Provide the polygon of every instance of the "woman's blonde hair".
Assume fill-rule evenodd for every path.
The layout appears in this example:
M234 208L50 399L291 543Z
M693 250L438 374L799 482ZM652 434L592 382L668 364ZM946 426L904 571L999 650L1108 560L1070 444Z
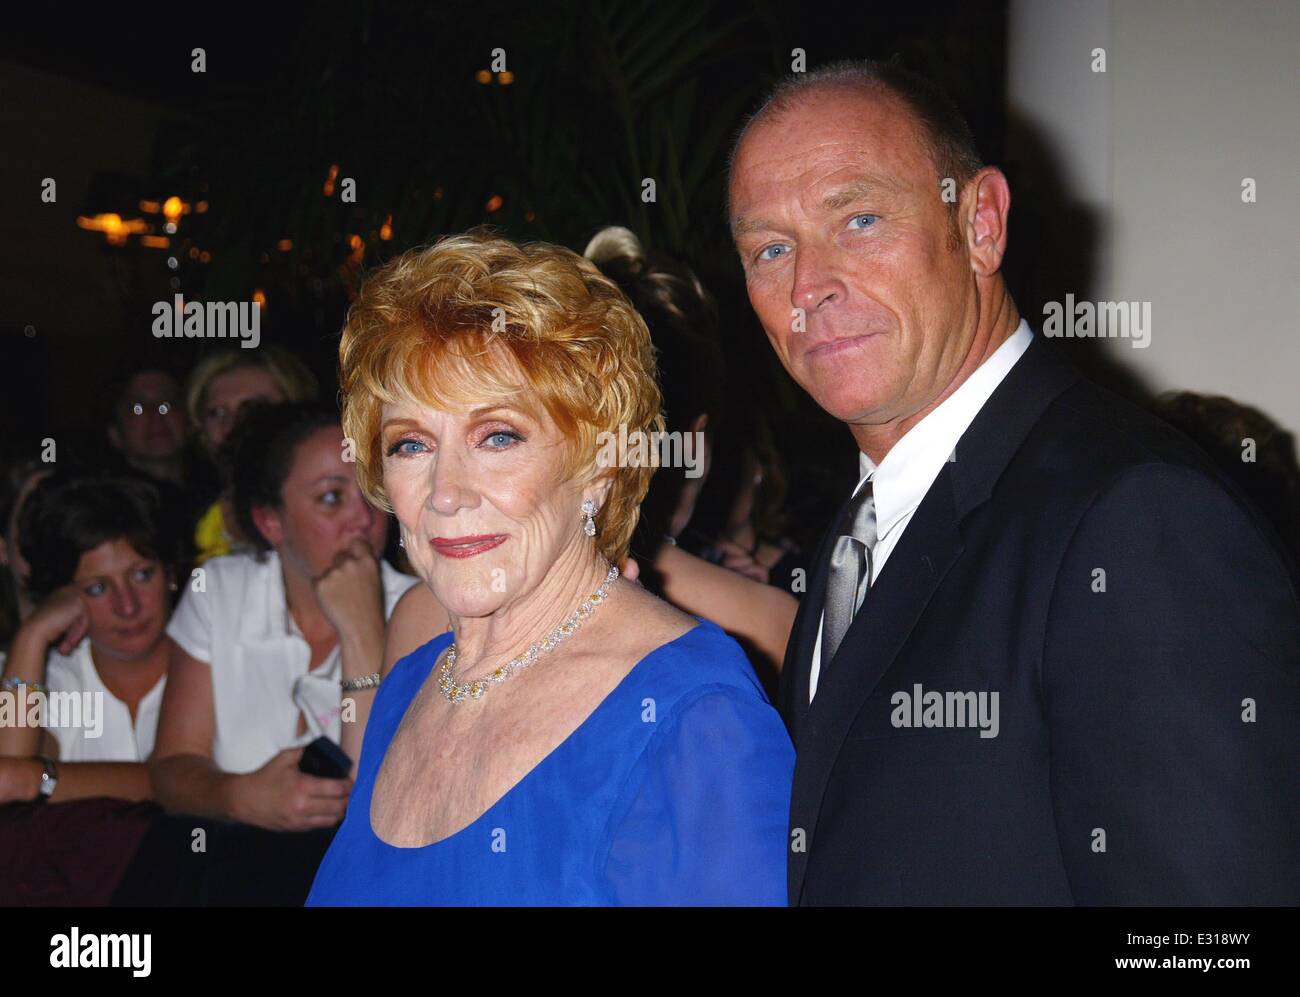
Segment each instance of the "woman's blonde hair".
M654 466L597 466L602 433L662 433L662 404L650 336L645 324L622 292L591 263L568 249L540 242L517 244L480 228L401 255L367 276L345 322L339 353L343 433L352 441L360 486L373 503L392 511L383 486L379 440L382 405L407 400L441 409L502 403L551 417L568 443L559 474L587 482L606 472L613 478L605 501L597 516L597 546L605 557L618 564L625 558Z
M254 368L266 371L280 388L286 402L316 401L318 390L317 380L304 363L284 350L266 343L255 350L229 349L210 354L197 363L187 379L186 394L186 408L193 429L206 447L207 443L203 429L204 413L207 402L207 392L214 381L227 372L237 369Z

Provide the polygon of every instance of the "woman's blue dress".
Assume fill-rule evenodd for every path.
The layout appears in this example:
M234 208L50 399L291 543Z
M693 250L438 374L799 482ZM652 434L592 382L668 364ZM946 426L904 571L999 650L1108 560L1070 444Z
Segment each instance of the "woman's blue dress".
M794 754L786 729L766 697L739 645L711 621L700 625L645 656L574 732L470 826L427 846L406 848L389 845L374 835L369 817L373 784L394 732L452 635L441 635L397 663L376 693L347 813L316 875L307 905L784 905L786 901L786 843Z

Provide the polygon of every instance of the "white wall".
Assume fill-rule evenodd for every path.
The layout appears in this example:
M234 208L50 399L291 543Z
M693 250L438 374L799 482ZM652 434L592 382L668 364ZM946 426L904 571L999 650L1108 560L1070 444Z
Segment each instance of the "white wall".
M1118 362L1133 366L1155 390L1182 388L1225 395L1256 406L1300 435L1300 2L1273 0L1013 0L1010 11L1008 103L1032 121L1059 155L1074 196L1103 212L1096 297L1152 303L1151 345L1135 350L1128 339L1109 339L1105 345ZM1257 203L1242 203L1241 184L1246 176L1257 182ZM1106 74L1091 72L1092 49L1106 48Z

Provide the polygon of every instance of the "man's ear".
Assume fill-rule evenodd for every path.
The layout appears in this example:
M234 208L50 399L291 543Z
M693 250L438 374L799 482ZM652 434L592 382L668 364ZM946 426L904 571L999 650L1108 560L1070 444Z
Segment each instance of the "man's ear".
M284 537L283 523L277 511L270 507L262 506L253 506L250 511L254 524L265 539L272 547L279 547Z
M960 210L963 216L963 226L971 267L977 276L990 277L999 272L1006 249L1008 232L1007 227L1011 201L1010 189L1004 174L995 167L984 167L968 182L963 191Z

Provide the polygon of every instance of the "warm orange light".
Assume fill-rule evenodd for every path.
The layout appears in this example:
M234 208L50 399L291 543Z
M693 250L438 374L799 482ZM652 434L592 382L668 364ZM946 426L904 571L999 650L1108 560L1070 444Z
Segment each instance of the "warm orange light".
M435 189L433 193L433 200L439 201L443 199L444 194L443 190L440 186Z
M109 244L120 245L125 243L129 235L148 232L149 226L141 219L124 220L117 213L104 213L92 217L78 216L77 225L87 230L103 232Z
M503 198L499 195L493 195L488 201L486 205L486 209L489 213L493 213L499 210L503 204Z
M379 238L384 241L391 240L393 231L392 226L392 215L390 214L381 226L379 232Z
M175 222L182 214L185 206L181 199L177 196L170 196L162 203L162 211L165 217L170 221Z
M188 255L190 259L199 259L199 251L197 247L191 246L188 251Z
M208 201L203 200L196 203L195 210L199 213L205 213L209 207Z
M263 309L265 309L267 304L267 299L265 293L260 289L255 289L252 295L252 301L257 304Z
M514 74L509 71L504 71L497 74L497 81L502 85L510 85L514 80Z
M287 252L291 250L293 246L292 240L285 238L287 239L282 239L277 242L277 249L283 252Z
M159 213L162 209L160 202L147 200L139 200L139 206L140 210L146 213L155 214Z
M525 220L528 222L533 222L535 219L535 215L533 211L530 210L525 213Z
M354 251L364 247L363 239L357 234L352 234L349 238L349 246Z
M199 257L201 263L206 263L210 262L211 258L210 252L206 251L201 251Z
M328 175L323 187L323 192L325 196L332 196L335 188L335 181L339 172L339 168L337 164L331 164Z
M492 81L492 75L490 71L484 69L477 72L475 77L478 83L486 85Z
M167 237L163 236L143 235L140 240L141 245L150 248L168 248L170 241Z

